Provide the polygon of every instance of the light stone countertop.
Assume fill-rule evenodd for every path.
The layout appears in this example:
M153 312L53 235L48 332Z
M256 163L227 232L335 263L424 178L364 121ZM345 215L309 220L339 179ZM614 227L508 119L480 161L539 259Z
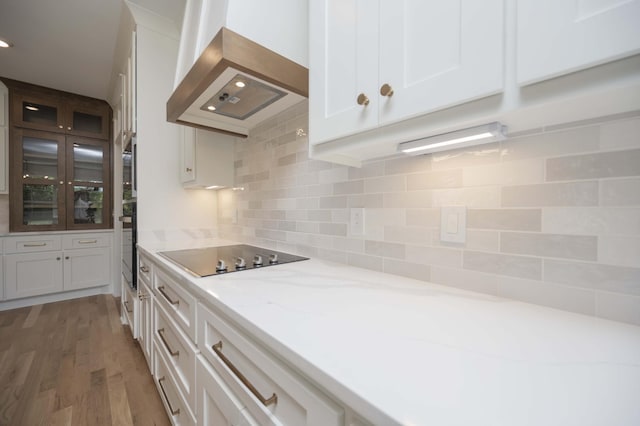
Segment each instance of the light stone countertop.
M203 278L195 278L155 253L159 251L230 243L222 240L208 240L204 243L183 243L178 246L140 245L141 250L184 278L195 292L221 310L275 353L330 393L375 424L432 425L577 425L640 425L640 327L596 318L314 259L266 268Z

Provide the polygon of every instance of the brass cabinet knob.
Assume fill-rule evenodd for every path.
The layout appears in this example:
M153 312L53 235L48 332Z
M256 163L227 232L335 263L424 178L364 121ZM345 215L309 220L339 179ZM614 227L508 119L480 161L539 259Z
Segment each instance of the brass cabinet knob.
M69 130L71 130L73 129L69 126L68 125L67 130L71 131Z
M363 93L362 93L358 95L357 100L358 105L360 105L367 106L369 103L370 102L368 97Z
M380 94L383 96L391 97L394 93L393 89L390 85L385 83L380 88Z

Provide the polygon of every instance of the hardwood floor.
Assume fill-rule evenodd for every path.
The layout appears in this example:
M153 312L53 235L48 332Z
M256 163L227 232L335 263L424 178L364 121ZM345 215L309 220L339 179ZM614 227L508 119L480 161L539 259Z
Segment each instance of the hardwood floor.
M108 294L0 312L0 425L166 425L170 424L142 352L127 328L120 323L117 299Z

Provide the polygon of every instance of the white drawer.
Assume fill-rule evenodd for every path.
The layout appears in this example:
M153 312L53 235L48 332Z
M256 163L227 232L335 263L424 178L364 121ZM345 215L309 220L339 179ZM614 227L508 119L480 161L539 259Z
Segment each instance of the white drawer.
M64 249L77 249L101 247L109 247L111 244L111 234L107 233L90 233L88 234L71 234L62 236L63 246Z
M189 339L169 317L162 307L158 306L154 309L154 331L153 329L155 343L159 351L163 353L168 365L176 379L178 385L191 409L195 412L195 377L196 349Z
M196 371L198 410L198 425L204 426L217 425L241 425L260 426L251 416L245 408L243 404L226 384L220 376L202 356L197 356L197 362Z
M198 345L202 355L207 359L229 387L243 404L254 419L261 425L315 425L330 426L343 424L344 416L342 408L336 404L283 363L250 340L221 317L200 303L198 307ZM256 391L255 395L250 387Z
M122 286L121 305L122 313L126 320L129 326L133 338L137 338L137 330L136 328L137 324L135 318L136 299L136 295L125 281Z
M147 284L151 285L152 274L153 264L148 257L138 252L138 277L145 279Z
M62 244L60 235L39 235L35 236L6 237L4 241L4 253L25 253L47 251L56 251L61 250Z
M183 330L194 343L196 342L196 324L195 319L196 301L195 297L188 292L179 284L177 280L160 268L156 267L153 270L153 286L156 293L156 299L171 317Z
M188 406L184 398L181 394L175 380L170 371L164 356L154 343L154 357L155 361L154 368L154 379L160 395L160 397L171 420L172 424L179 425L192 426L196 424L195 418Z

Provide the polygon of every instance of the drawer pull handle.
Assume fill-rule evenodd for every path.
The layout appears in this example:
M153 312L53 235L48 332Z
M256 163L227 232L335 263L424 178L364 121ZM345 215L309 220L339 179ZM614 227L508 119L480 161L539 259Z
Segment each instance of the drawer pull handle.
M259 392L249 381L233 364L222 352L222 341L217 342L219 343L213 345L212 348L213 350L223 362L251 392L264 406L269 406L269 405L277 403L277 396L274 392L272 396L267 399L262 396Z
M41 243L26 243L25 242L24 247L42 247L47 245L46 241Z
M162 328L157 330L157 332L161 339L165 347L171 356L179 356L179 351L173 351L170 347L164 335L164 328Z
M167 379L164 376L158 379L158 383L160 387L167 404L172 415L176 415L180 414L180 410L179 408L174 410L169 400L163 385L162 382Z
M165 286L161 286L157 288L160 292L169 303L173 305L179 305L179 300L172 300L169 295L165 292L164 287Z
M78 243L81 244L93 244L97 243L97 240L95 239L91 240L79 240Z
M145 273L149 273L149 268L146 266L141 266L140 269L141 272Z
M123 303L125 307L127 312L132 313L133 313L133 310L130 310L129 307L129 303L128 301L124 301Z

